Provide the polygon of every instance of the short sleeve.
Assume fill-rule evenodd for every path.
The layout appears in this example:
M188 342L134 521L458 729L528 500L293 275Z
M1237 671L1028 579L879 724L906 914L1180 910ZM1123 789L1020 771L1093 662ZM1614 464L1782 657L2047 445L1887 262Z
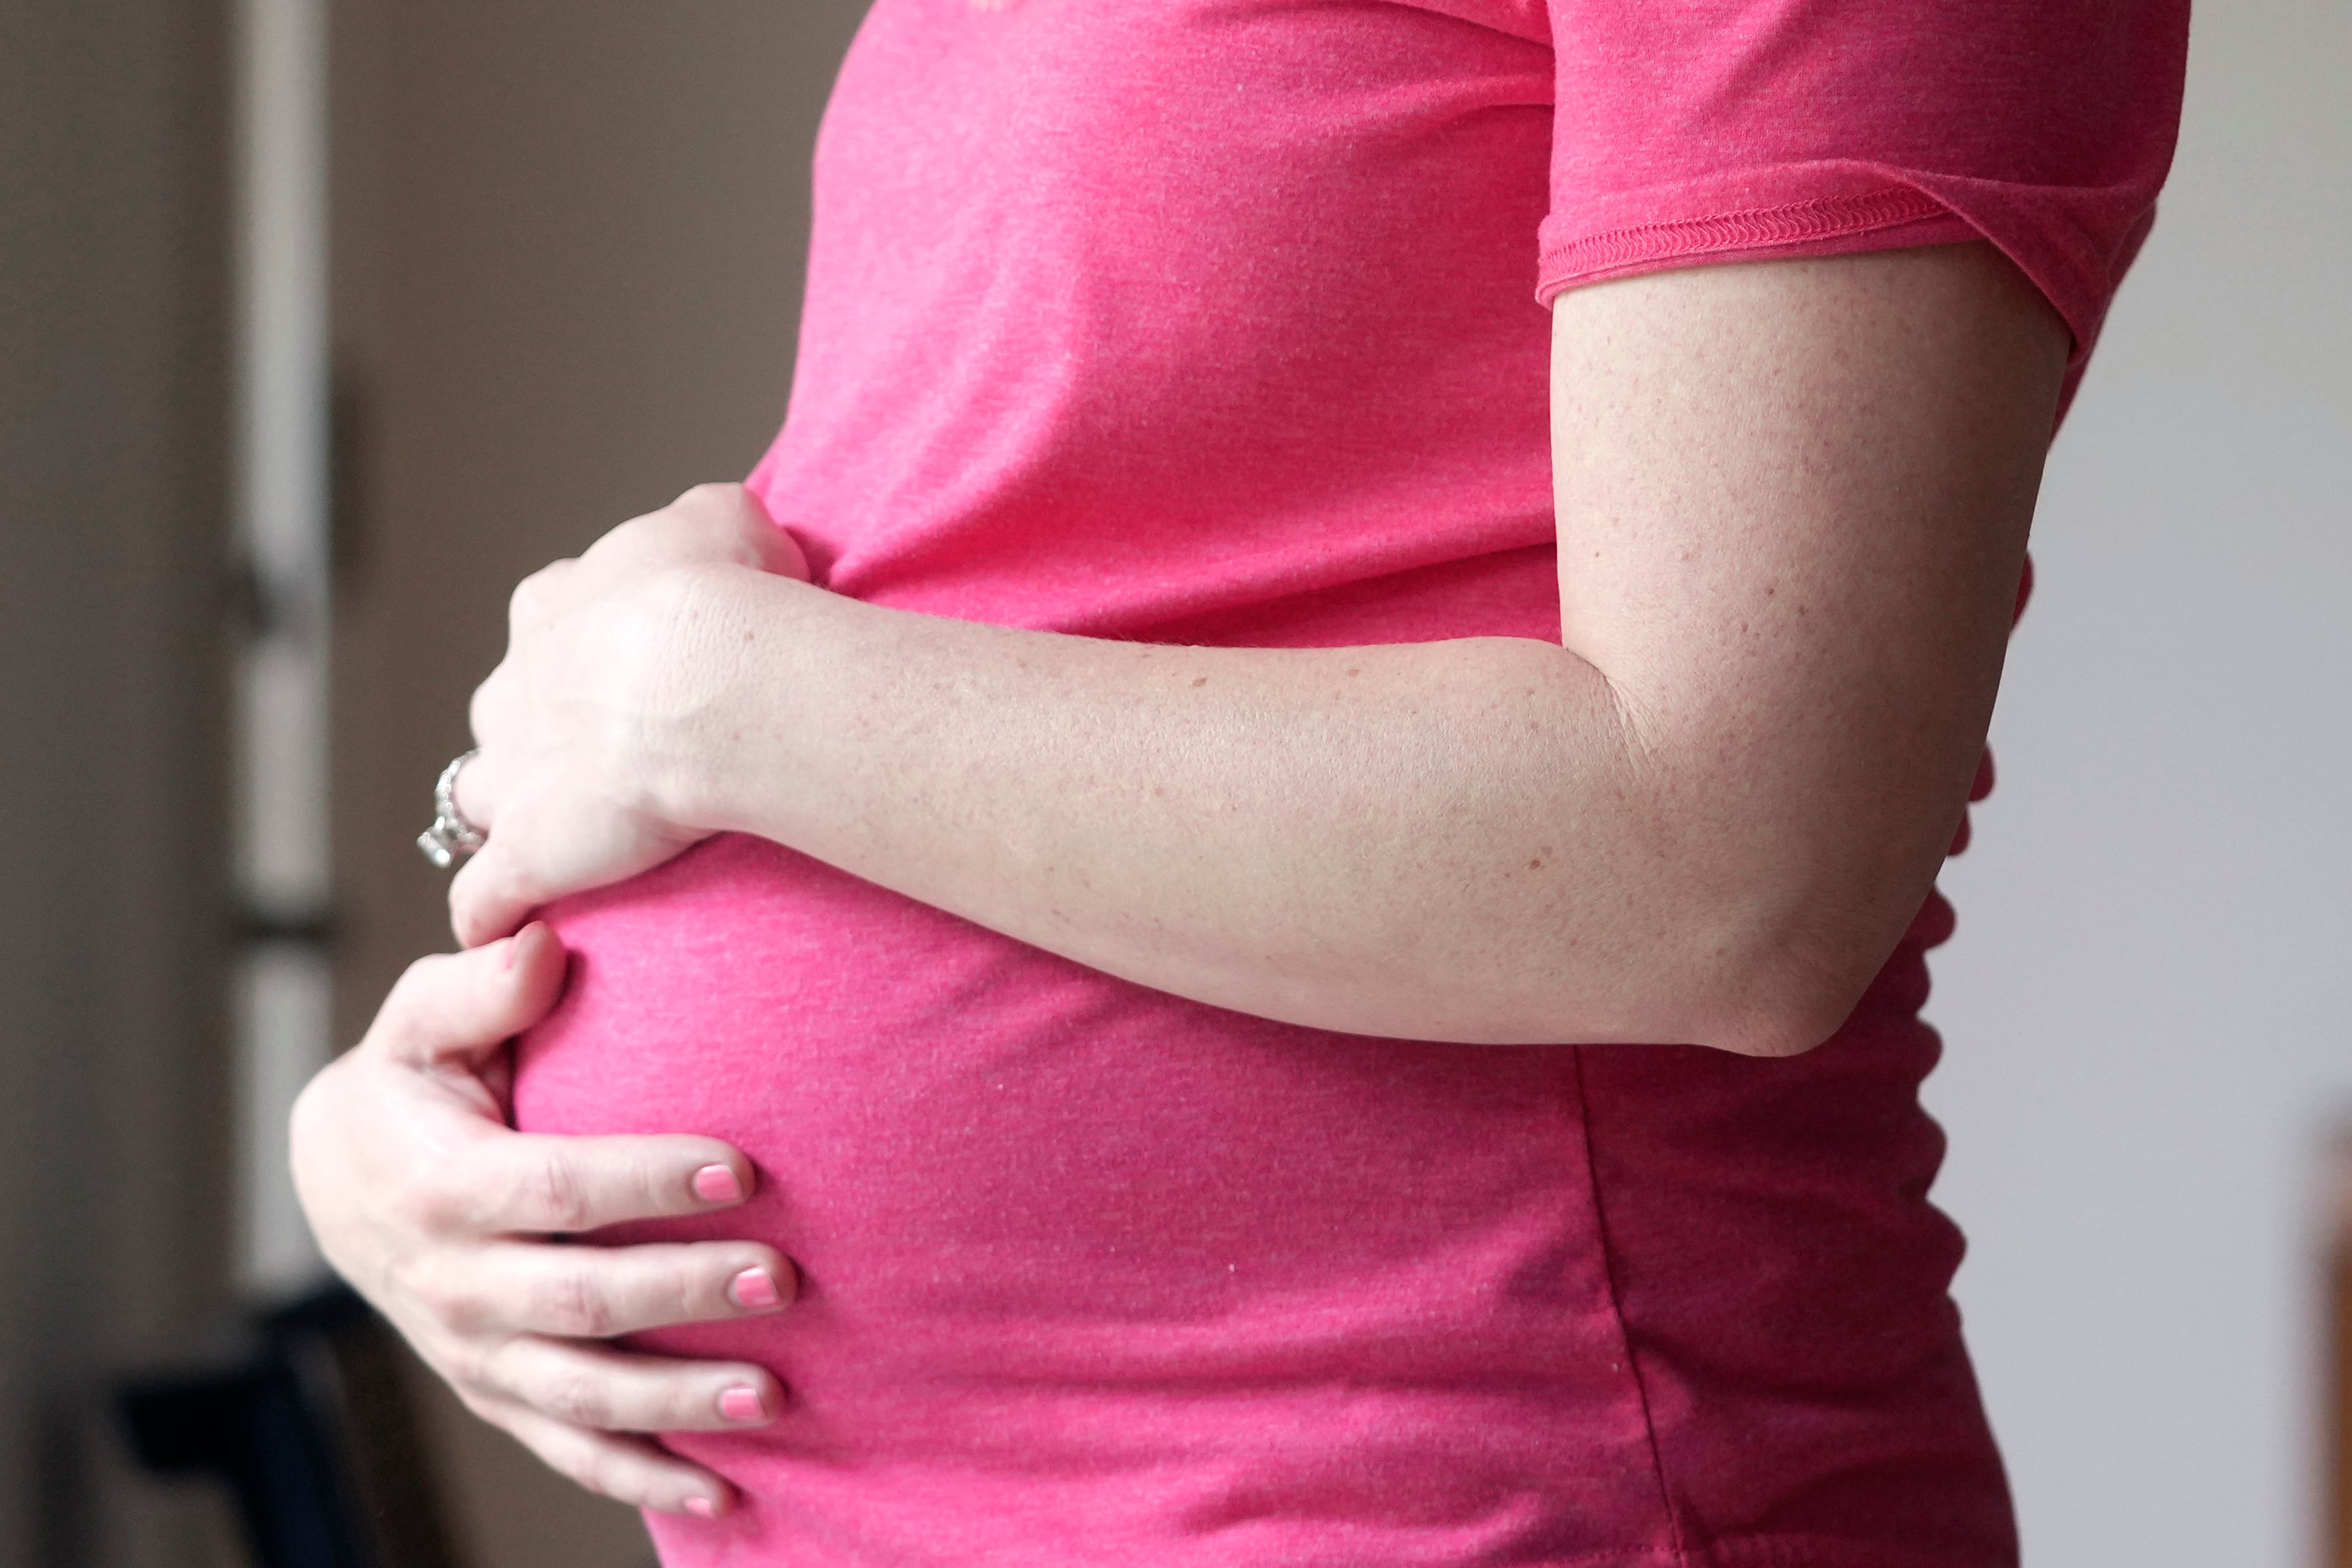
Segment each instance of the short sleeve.
M2042 290L2073 331L2070 393L2119 281L2149 228L2178 132L2188 25L2186 0L1549 0L1557 79L1548 214L1541 227L1539 298L1610 277L1687 265L1990 240Z

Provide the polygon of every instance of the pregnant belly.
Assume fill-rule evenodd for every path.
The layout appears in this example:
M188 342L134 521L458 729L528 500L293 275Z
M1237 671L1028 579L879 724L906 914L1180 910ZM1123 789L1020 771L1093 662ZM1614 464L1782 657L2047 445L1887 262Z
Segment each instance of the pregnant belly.
M565 1002L519 1047L517 1121L529 1130L700 1132L737 1143L761 1170L754 1201L726 1215L633 1228L631 1239L751 1235L780 1246L803 1270L803 1300L778 1317L647 1335L659 1349L760 1360L793 1391L784 1417L759 1433L673 1439L743 1488L748 1507L733 1521L660 1524L671 1562L1108 1562L1147 1552L1153 1562L1539 1562L1626 1545L1653 1528L1654 1485L1597 1237L1570 1052L1402 1043L1318 1033L1198 1006L1093 973L757 841L722 837L629 885L571 901L550 913L575 963Z

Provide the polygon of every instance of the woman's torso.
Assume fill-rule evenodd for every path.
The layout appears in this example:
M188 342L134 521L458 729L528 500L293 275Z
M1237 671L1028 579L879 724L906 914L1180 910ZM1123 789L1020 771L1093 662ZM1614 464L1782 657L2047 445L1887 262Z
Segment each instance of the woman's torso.
M546 1130L696 1130L738 1142L764 1173L746 1209L645 1234L763 1236L800 1261L803 1300L780 1317L648 1335L649 1344L763 1360L794 1393L782 1419L755 1433L673 1439L741 1487L747 1508L724 1521L656 1521L671 1563L1633 1564L1989 1564L2010 1555L2005 1497L1945 1292L1959 1242L1925 1199L1941 1143L1916 1100L1937 1045L1917 1017L1937 904L1837 1040L1800 1061L1751 1061L1690 1048L1467 1048L1335 1036L1226 1013L1116 981L765 844L731 837L552 914L578 964L563 1009L522 1046L517 1119ZM791 418L754 481L835 591L936 614L1144 640L1301 645L1559 632L1545 420L1548 314L1533 301L1532 237L1544 212L1552 66L1540 11L1508 0L1172 0L1166 5L880 0L847 63L821 141L810 294Z

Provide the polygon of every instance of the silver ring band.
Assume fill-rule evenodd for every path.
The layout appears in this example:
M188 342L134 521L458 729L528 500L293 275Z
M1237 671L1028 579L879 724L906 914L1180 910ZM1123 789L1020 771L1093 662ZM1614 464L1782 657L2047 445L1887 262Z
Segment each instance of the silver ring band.
M488 840L485 832L466 821L457 807L454 793L458 775L464 766L478 754L471 748L452 760L441 773L434 791L435 821L416 841L418 849L438 870L449 870L461 859L479 850Z

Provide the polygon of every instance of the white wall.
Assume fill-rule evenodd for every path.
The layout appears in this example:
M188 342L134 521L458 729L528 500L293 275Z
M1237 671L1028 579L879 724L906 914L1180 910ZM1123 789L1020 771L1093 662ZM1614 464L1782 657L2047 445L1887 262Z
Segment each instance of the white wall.
M1961 932L1938 958L1931 1015L1948 1051L1927 1092L1953 1143L1938 1197L1972 1239L1958 1289L2036 1568L2295 1568L2314 1561L2317 1395L2315 1173L2323 1137L2352 1112L2352 9L2335 0L2215 0L2198 16L2182 148L2155 235L2129 283L2053 460L2035 534L2040 590L2015 641L1993 738L2002 774L1970 852L1946 873Z

